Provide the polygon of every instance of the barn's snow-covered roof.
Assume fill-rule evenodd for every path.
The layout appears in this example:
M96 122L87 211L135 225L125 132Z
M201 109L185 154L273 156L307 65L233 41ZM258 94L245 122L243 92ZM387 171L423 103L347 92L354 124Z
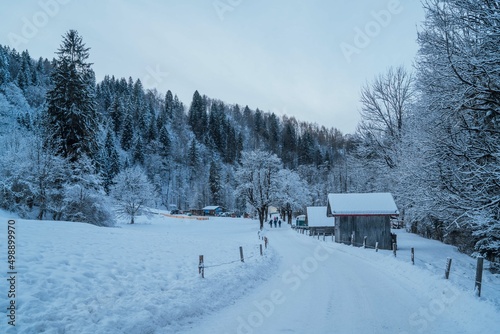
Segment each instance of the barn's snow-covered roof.
M307 207L307 216L308 226L334 226L334 221L332 217L328 217L327 214L327 207L325 206L321 206L319 207Z
M222 208L219 206L207 206L202 209L203 210L216 210L218 208Z
M328 215L331 216L354 215L398 215L399 212L391 193L342 193L338 194L328 194Z

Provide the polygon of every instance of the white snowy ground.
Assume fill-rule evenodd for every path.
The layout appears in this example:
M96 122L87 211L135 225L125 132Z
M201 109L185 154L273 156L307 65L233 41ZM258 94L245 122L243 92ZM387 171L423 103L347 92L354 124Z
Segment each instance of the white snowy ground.
M262 258L259 253L258 222L249 219L211 218L206 221L169 218L159 215L140 217L135 225L121 224L116 228L102 228L80 223L16 220L16 328L7 325L7 251L6 247L8 214L0 212L0 317L0 333L301 333L496 333L500 331L500 278L485 271L481 299L472 293L476 261L455 251L453 247L398 231L399 250L397 259L390 252L356 248L297 234L286 225L281 228L264 230L271 243ZM449 281L442 279L447 256L454 258ZM202 253L205 258L205 280L198 276L198 257ZM409 261L409 247L415 247L415 267ZM239 262L239 246L244 247L245 263Z

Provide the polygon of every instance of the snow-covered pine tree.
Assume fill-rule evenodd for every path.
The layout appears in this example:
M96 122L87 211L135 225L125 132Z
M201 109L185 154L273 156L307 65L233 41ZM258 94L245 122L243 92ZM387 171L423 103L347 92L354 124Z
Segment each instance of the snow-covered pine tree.
M170 154L171 142L169 133L165 125L160 129L159 138L159 153L160 155L165 157L169 155Z
M72 162L78 161L82 156L86 155L94 161L98 148L97 140L98 122L98 116L96 111L95 94L95 84L94 73L91 68L92 64L86 62L89 56L89 50L83 42L81 37L76 30L71 30L63 36L62 43L57 53L56 68L52 75L53 87L47 94L47 112L49 116L49 131L52 135L51 141L60 143L59 152L63 157L67 157Z
M102 161L103 159L101 170L103 181L103 186L106 193L110 193L110 188L113 184L112 181L115 176L119 173L120 169L120 164L119 159L118 152L115 145L115 141L112 130L108 130L106 136L104 147Z
M174 115L174 98L171 91L169 90L168 90L165 97L165 109L164 107L165 115L165 120L172 120Z
M147 135L146 140L147 138L147 143L150 144L153 142L155 142L158 138L157 120L154 114L155 113L153 113L150 118L149 123L148 132L147 130Z
M285 119L283 128L281 136L281 145L282 149L281 156L284 163L287 168L292 168L296 167L297 163L296 159L297 143L296 123L295 119L289 119Z
M188 116L188 122L190 126L198 141L202 142L203 136L205 132L207 125L208 116L206 110L206 102L204 98L200 95L198 91L195 91L191 105L189 109Z
M0 46L0 86L9 81L10 79L9 64L7 52L4 48Z
M116 135L118 135L122 126L123 118L123 111L124 109L117 95L115 97L110 107L109 114L112 120L112 123L113 129Z
M209 176L209 186L211 194L211 199L213 204L218 205L222 204L221 203L221 199L222 191L223 186L221 182L220 167L214 160L212 160L210 165Z
M139 137L138 137L135 144L133 151L132 160L134 164L137 164L144 165L145 155L144 150L144 146L141 138Z
M133 135L134 137L133 130L133 123L132 118L128 113L125 117L122 134L121 135L121 145L124 150L130 150L132 146L133 142Z
M196 139L192 139L190 144L189 146L188 157L187 155L189 167L194 170L199 164L200 163L199 148L198 150Z

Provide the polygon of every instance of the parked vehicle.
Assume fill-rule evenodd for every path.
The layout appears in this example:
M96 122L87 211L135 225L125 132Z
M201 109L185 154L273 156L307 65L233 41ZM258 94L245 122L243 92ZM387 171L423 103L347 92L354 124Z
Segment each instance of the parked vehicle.
M295 226L307 226L306 219L306 215L299 215L298 217L297 215L295 222Z

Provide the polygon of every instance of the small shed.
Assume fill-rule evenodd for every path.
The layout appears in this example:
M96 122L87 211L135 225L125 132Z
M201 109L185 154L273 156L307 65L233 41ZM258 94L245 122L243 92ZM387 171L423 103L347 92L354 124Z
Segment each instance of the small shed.
M380 249L391 249L393 240L391 233L391 225L390 221L391 217L398 216L399 212L391 193L345 193L341 194L328 194L328 200L327 215L335 218L335 242L358 245L363 245L364 237L366 236L366 245L374 248L377 241Z
M205 216L215 216L223 212L223 208L220 206L207 206L202 209L204 217Z
M327 206L320 206L318 207L307 207L307 215L306 219L308 227L334 227L334 218L327 215Z
M334 218L327 216L327 206L320 206L318 207L307 207L307 215L306 220L310 235L321 235L325 236L334 234Z

